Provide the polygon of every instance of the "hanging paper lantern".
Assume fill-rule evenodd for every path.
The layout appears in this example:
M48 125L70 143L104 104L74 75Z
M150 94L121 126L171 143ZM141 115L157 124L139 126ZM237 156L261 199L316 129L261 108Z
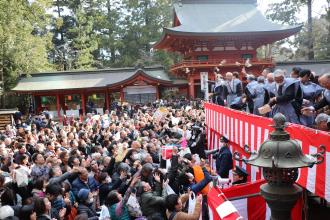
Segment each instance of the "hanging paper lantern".
M67 98L68 101L71 101L72 100L72 96L70 95L68 95Z

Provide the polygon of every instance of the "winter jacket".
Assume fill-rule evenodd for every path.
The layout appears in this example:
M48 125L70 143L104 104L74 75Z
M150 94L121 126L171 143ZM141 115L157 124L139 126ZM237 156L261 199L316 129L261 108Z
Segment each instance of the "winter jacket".
M88 177L88 179L87 184L82 181L81 180L78 176L72 183L72 191L74 194L77 199L77 196L80 189L89 189L91 191L96 191L98 189L99 185L96 180L92 177Z
M165 214L165 210L164 208L166 204L165 203L165 198L167 194L165 188L162 190L160 186L157 182L155 191L144 192L141 196L141 208L143 215L147 217L147 218L156 213Z
M88 216L88 220L98 220L98 217L96 211L91 208L83 204L79 204L78 207L77 213L78 215L82 214L86 214Z

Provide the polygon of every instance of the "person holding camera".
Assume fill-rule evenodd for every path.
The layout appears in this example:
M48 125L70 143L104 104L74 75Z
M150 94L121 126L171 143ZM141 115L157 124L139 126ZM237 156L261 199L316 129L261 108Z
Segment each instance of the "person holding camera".
M220 141L222 145L218 153L216 153L213 157L216 161L216 170L218 175L222 178L228 178L229 176L229 172L233 167L233 163L232 154L229 148L229 140L226 136L222 136L220 140Z

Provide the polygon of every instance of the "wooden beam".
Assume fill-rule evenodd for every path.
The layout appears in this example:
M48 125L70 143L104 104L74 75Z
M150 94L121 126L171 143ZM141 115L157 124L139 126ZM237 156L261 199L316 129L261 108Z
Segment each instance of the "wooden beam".
M109 100L109 93L107 88L105 91L105 103L106 107L105 105L105 110L109 110L110 103Z
M81 97L82 109L82 115L84 116L86 112L85 108L86 104L85 99L85 93L81 93Z
M57 112L60 123L62 123L62 117L60 113L61 106L60 101L60 95L58 94L56 94L56 102Z
M158 84L156 87L156 99L159 100L160 98L160 89Z
M190 75L188 79L189 85L189 97L193 99L195 98L195 91L194 78L191 76Z
M123 86L120 91L120 100L122 104L125 100L124 101L125 97L124 99L124 95Z

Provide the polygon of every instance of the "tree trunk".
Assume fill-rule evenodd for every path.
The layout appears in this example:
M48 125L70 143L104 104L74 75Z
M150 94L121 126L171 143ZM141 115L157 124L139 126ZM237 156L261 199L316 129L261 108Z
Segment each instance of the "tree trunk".
M110 59L111 65L114 65L116 61L116 54L115 56L116 50L114 46L113 46L113 42L109 42L112 46L110 46L110 57L111 55ZM107 0L107 10L108 16L107 14L108 20L108 22L110 22L112 18L111 15L111 4L110 0ZM109 27L108 28L108 39L111 41L113 32L114 27L110 28L110 23L108 23Z
M312 0L307 0L308 14L308 60L314 60L314 45L313 32L312 15Z
M327 48L326 57L328 59L330 59L330 0L326 1L328 2L328 5L326 10L327 14L326 15L326 19L328 23L328 27L327 42L326 40L327 44Z
M148 11L148 6L150 5L151 8L151 2L148 0L149 1L145 1L144 6L144 12L145 24L145 28L149 28L150 23L151 23L149 18ZM146 54L149 54L150 52L150 48L151 50L149 43L150 42L146 42L145 49ZM150 36L147 37L150 38ZM149 31L148 34L149 36Z
M57 7L58 17L61 18L61 9L59 0L56 1ZM61 43L63 43L64 39L63 27L61 27L60 30Z

